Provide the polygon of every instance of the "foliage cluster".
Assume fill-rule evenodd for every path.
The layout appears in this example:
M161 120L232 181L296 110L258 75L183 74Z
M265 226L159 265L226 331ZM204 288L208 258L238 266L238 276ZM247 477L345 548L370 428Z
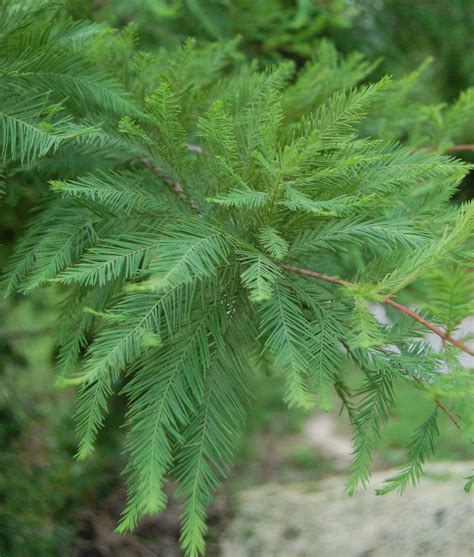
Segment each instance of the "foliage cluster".
M285 400L290 407L330 409L336 394L349 414L354 431L354 461L347 488L350 493L369 479L372 452L396 403L395 385L402 381L433 396L432 410L417 428L400 473L387 481L385 491L402 490L417 480L438 434L437 419L441 408L465 428L472 427L472 383L459 361L460 344L451 346L452 334L471 310L472 282L468 266L472 256L473 204L456 206L449 202L469 168L465 163L444 154L456 140L474 106L473 90L465 91L453 104L430 106L412 97L419 71L399 80L368 81L375 66L356 53L343 58L329 41L320 41L304 67L288 59L265 67L244 57L238 40L198 44L190 39L179 47L147 53L137 49L129 29L119 34L103 24L79 22L65 16L62 7L48 1L2 0L0 26L0 148L7 205L18 189L37 187L43 194L4 274L4 292L26 294L53 282L65 295L57 333L59 383L78 386L76 425L80 460L91 454L112 398L119 393L127 399L125 448L128 503L117 530L132 530L142 516L159 512L167 505L164 484L172 476L183 504L181 544L188 556L204 553L206 505L228 470L260 377L285 384ZM419 321L392 311L386 324L375 320L370 303L385 304L419 279L429 283L424 318L444 329L445 350L435 354ZM364 376L363 386L353 393L344 376L344 361L351 360ZM311 3L301 2L298 9L309 18ZM313 278L300 274L301 268L313 270ZM198 2L186 2L187 9L199 9ZM253 33L266 33L257 21Z

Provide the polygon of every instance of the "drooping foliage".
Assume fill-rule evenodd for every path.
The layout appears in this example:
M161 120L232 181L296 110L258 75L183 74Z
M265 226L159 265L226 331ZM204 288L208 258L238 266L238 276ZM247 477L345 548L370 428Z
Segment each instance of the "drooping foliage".
M420 107L403 95L411 80L367 82L373 66L357 55L342 59L330 43L322 41L303 70L287 60L264 69L240 57L237 42L198 45L189 40L182 47L149 55L135 50L125 37L101 25L79 23L59 16L62 10L48 2L1 2L0 150L7 191L31 180L44 194L4 274L4 291L25 293L52 282L64 293L63 313L57 330L60 382L77 385L78 458L87 458L105 421L111 398L120 394L127 398L125 446L128 501L117 530L132 530L142 516L159 512L166 506L165 480L174 477L183 506L181 542L187 556L204 553L206 505L229 467L255 393L252 387L264 362L272 361L270 381L282 381L288 406L329 410L339 395L354 427L354 460L348 491L366 483L370 473L371 454L396 403L394 385L404 380L433 398L433 414L416 430L401 472L389 480L384 491L401 490L417 480L436 439L439 396L468 424L472 385L458 361L460 349L446 344L444 352L434 353L419 323L393 311L385 324L373 317L372 304L383 304L416 281L427 283L425 316L452 334L469 311L470 277L467 267L474 224L472 205L455 206L449 203L469 166L440 152L454 142L465 113L474 107L471 91L450 107ZM364 374L363 386L354 393L344 383L343 367L349 359ZM323 274L322 281L291 270L295 266ZM411 112L417 111L416 127L407 124ZM114 56L123 62L113 75Z

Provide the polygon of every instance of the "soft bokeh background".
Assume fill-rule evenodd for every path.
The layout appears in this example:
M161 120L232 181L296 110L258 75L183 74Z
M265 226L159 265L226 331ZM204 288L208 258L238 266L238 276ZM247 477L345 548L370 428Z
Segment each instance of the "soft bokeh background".
M396 497L376 498L371 490L351 500L343 495L344 476L350 460L350 432L345 417L337 413L309 415L285 409L281 403L280 386L264 383L249 423L249 437L240 449L237 466L210 509L210 541L208 554L225 556L314 555L318 546L320 555L473 555L466 533L472 524L472 501L463 492L463 476L470 475L474 457L472 441L441 417L442 434L436 457L440 463L429 469L424 485L401 500ZM179 534L179 504L173 503L163 516L143 521L135 533L121 538L112 532L123 504L121 439L115 423L119 421L123 407L117 399L93 457L83 464L73 460L76 441L72 427L73 390L56 387L54 373L55 346L53 336L61 293L52 286L28 297L17 296L0 302L0 555L5 557L28 556L168 556L181 555L177 542ZM382 58L375 74L389 73L399 76L413 70L429 56L434 61L426 72L421 93L430 102L450 101L473 82L474 70L474 2L470 0L440 0L411 2L402 0L263 2L124 0L72 0L69 9L73 17L85 17L128 29L124 35L150 49L180 41L186 34L214 40L241 34L244 54L269 62L288 55L302 65L319 37L328 37L343 51L361 50L370 60ZM398 465L415 423L422 422L432 405L422 392L400 386L398 396L400 403L377 450L374 469L381 472ZM4 265L24 226L29 209L37 202L35 184L26 184L21 191L10 192L0 211L0 268ZM458 199L472 196L472 180L466 180ZM464 142L474 142L474 124ZM341 537L337 521L344 522L346 534ZM404 533L393 539L393 530Z

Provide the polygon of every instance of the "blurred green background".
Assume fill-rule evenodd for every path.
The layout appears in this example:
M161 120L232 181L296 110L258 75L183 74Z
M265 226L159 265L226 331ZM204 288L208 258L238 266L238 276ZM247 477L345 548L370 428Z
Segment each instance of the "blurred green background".
M123 462L120 452L121 438L113 424L120 418L121 405L118 399L92 458L81 464L73 459L76 443L72 425L73 391L56 387L54 372L55 347L53 335L61 292L50 286L33 295L0 300L0 555L6 557L84 555L178 555L178 508L174 503L159 521L144 522L135 534L120 538L111 533L125 497L119 480ZM314 51L316 40L326 36L345 54L358 49L371 61L380 60L374 76L389 73L399 77L416 69L428 56L433 59L416 94L429 103L451 101L474 82L474 4L472 0L367 1L331 0L265 0L261 2L213 0L72 0L65 9L75 18L88 18L124 29L124 40L135 41L139 47L151 50L177 44L190 34L204 40L226 40L240 35L242 57L257 58L261 65L289 56L301 67ZM309 416L283 408L277 384L268 392L268 382L249 421L250 436L241 449L236 469L210 511L211 537L208 555L218 554L217 545L219 534L234 512L233 497L242 487L271 480L318 479L341 471L332 460L307 441L306 432ZM421 392L401 386L398 394L401 402L377 451L377 468L398 465L414 424L423 421L431 405ZM20 237L28 214L37 201L39 187L26 181L2 200L0 226L0 267L4 266L16 240ZM440 424L447 435L442 435L436 458L459 460L474 459L472 445L443 418ZM338 437L349 438L348 425L336 414L331 417ZM474 123L467 127L465 143L474 141ZM467 180L461 197L472 196L472 182Z

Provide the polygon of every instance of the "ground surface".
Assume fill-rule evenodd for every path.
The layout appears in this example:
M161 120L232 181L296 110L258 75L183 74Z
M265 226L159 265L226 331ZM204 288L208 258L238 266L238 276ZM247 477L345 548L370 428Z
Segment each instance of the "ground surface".
M474 553L474 499L464 492L462 478L468 475L474 463L458 463L448 462L429 465L427 476L416 489L411 489L402 497L395 495L376 497L371 488L351 498L344 494L344 476L338 476L315 482L306 481L284 485L273 483L247 489L239 495L237 513L221 540L221 548L223 557L360 557L435 557L472 557ZM375 473L370 487L379 486L391 471Z

